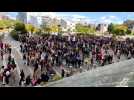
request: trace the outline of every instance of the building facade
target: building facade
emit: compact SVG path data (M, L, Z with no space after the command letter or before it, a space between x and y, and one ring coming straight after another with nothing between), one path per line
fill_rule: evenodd
M62 29L62 31L67 31L67 22L64 20L62 19L61 18L59 23Z
M37 17L34 16L30 16L30 21L28 22L36 27L38 27L38 22Z
M67 30L72 33L73 32L74 32L76 24L77 23L73 22L68 21L67 24Z
M134 20L126 20L126 22L125 20L123 24L128 26L128 29L132 32L134 32Z
M18 12L17 19L18 20L24 23L27 23L27 13L25 12Z
M0 18L0 20L5 20L9 19L9 17L4 15L1 15Z
M52 20L53 19L48 16L42 16L41 19L41 24L45 24L49 26L51 24Z
M104 33L108 31L108 24L98 24L97 29L100 33Z

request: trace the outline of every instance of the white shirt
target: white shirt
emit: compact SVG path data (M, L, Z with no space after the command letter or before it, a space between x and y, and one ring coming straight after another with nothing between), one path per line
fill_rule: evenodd
M73 38L73 41L75 41L75 35Z
M120 50L118 50L117 53L118 57L120 54Z
M68 38L68 41L70 41L70 35Z
M112 54L114 54L112 50L110 50L112 49L108 50L109 55L112 56L114 55Z
M41 60L44 60L45 55L44 51L41 55Z
M10 72L8 70L6 73L6 76L9 76L10 74Z

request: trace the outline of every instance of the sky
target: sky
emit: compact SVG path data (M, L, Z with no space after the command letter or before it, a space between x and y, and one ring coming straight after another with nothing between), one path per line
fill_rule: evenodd
M124 22L122 21L128 20L126 19L134 20L134 12L28 12L28 15L32 15L37 16L47 15L53 17L58 17L62 18L66 20L77 21L81 19L87 22L100 23L115 23L119 24ZM17 12L8 12L7 15L14 19L15 19L15 18L17 14Z

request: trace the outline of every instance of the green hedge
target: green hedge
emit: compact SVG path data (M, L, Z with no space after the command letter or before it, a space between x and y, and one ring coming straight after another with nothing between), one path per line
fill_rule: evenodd
M45 37L46 36L50 36L50 34L46 33L42 33L41 36Z
M62 79L59 75L54 75L52 80L55 81Z
M19 37L16 31L14 30L12 31L11 32L11 37L16 40L18 41Z

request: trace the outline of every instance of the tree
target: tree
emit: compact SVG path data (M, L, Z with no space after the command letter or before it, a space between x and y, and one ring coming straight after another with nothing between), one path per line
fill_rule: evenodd
M28 32L29 32L33 33L35 28L32 24L26 24L25 26Z
M89 32L89 28L88 27L81 24L76 24L76 28L75 26L76 32L84 33L88 33Z
M113 33L114 29L114 24L112 23L108 25L108 31L109 33Z
M42 31L45 33L49 34L51 31L51 27L50 26L45 24L44 22L41 26Z
M8 19L8 20L3 19L5 20L0 20L0 28L4 29L5 28L9 28L13 26L13 24L14 26L17 21Z
M125 25L115 25L113 29L113 34L118 35L125 35L127 33L128 27Z
M21 33L22 34L26 33L27 31L24 23L19 22L15 24L15 26L14 30L16 30L16 31Z
M40 28L35 28L34 31L34 33L38 34L36 35L41 35L41 33L42 33Z
M85 35L83 34L88 35L95 32L95 28L93 27L87 26L89 25L76 24L75 31L79 33L83 33L81 34Z
M51 28L51 32L58 33L59 32L59 28L58 25L53 24L49 27Z
M71 29L67 29L67 32L71 32Z
M35 27L33 32L35 32L33 33L41 32L41 29L36 27Z
M128 35L132 34L131 30L127 29L126 34Z

